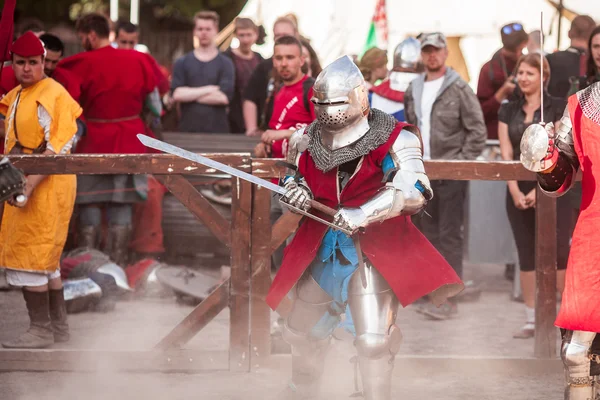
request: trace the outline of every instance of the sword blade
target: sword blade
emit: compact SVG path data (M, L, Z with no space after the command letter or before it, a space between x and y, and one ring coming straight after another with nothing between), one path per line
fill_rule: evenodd
M145 146L170 154L210 167L228 174L250 182L276 193L283 195L286 193L286 189L267 180L259 178L255 176L214 160L180 148L176 146L169 144L142 134L138 134L137 137Z

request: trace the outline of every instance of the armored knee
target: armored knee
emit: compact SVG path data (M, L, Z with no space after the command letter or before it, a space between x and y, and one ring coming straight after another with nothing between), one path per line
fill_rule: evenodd
M400 330L397 326L392 325L386 334L365 333L358 336L355 341L355 346L359 356L371 359L378 359L385 356L393 356L398 353L402 340L402 335Z
M564 341L561 350L561 358L567 373L569 384L574 385L592 385L592 379L590 376L590 359L589 357L591 345L595 336L595 333L576 331L572 333L570 340Z
M332 310L333 299L322 289L310 274L305 274L301 279L296 286L294 302L291 310L286 320L286 325L290 331L312 336L317 339L323 339L328 337L339 322L339 315Z

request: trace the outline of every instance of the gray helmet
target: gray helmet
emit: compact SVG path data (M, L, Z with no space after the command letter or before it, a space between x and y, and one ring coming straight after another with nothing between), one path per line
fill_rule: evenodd
M395 48L394 52L393 67L396 68L407 68L411 69L416 70L420 61L421 57L421 45L419 41L415 38L409 37L403 41Z
M121 289L127 291L132 291L132 290L128 283L128 279L126 274L123 268L116 264L112 262L108 262L104 264L97 269L97 272L110 275L114 278L117 286Z
M343 147L355 142L363 136L369 129L367 118L370 110L368 98L368 91L365 84L364 78L356 64L347 56L343 56L326 67L316 78L313 88L314 95L311 100L315 105L315 113L319 122L321 131L321 138L325 146L331 150Z

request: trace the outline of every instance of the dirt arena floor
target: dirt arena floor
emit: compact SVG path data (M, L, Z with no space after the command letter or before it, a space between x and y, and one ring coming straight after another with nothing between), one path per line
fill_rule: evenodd
M465 279L472 279L483 286L484 291L479 301L459 304L459 315L449 321L427 321L411 307L400 310L397 322L405 337L394 372L393 399L464 399L557 400L563 397L563 376L558 359L541 362L533 362L533 339L525 340L512 339L512 333L524 322L523 304L510 300L511 284L503 278L503 267L491 265L467 266ZM266 366L250 373L211 372L196 374L126 373L107 370L92 373L58 372L0 372L0 400L78 399L208 399L223 400L270 399L286 385L290 367L290 355L274 355ZM69 316L73 341L55 348L109 350L149 350L193 308L176 304L173 298L120 301L114 312L104 314L88 313ZM349 360L353 353L352 343L335 340L328 358L322 399L348 399L354 390L353 367ZM0 341L12 338L27 327L26 308L18 291L0 291ZM226 309L185 347L196 350L228 350L229 313Z

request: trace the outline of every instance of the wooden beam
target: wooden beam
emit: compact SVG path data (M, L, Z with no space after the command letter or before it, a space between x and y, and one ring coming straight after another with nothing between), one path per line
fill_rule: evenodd
M303 217L302 215L290 212L282 215L276 222L272 228L271 239L271 254L277 250L286 240L298 227L300 222Z
M250 248L252 197L252 186L249 182L236 178L232 178L232 211L231 234L231 278L230 301L230 346L229 350L230 358L230 371L245 372L250 372L250 293L251 283Z
M556 244L557 238L556 232L557 226L556 199L543 194L538 186L537 190L536 213L536 240L535 257L536 279L535 336L534 353L537 358L551 358L556 357L556 351L557 329L554 325L556 317L556 289L557 248Z
M197 306L168 334L155 346L156 349L165 350L180 348L188 342L223 310L229 306L229 294L230 282L228 278L226 281L222 283L205 299Z
M250 366L251 370L261 367L270 355L271 351L270 334L270 308L265 302L271 282L271 224L270 219L271 199L272 195L270 191L264 188L253 185L252 213L251 262L251 300L250 304L251 316L251 341L250 345L251 353Z
M78 154L74 155L7 155L14 165L22 169L28 174L153 174L198 175L204 174L213 175L223 175L222 172L192 162L176 156L163 154L146 154L142 155L128 154ZM248 170L250 166L249 154L202 154L212 159L239 169Z
M212 205L204 196L200 194L186 178L180 175L154 175L156 179L160 182L194 215L224 244L229 247L231 246L230 231L230 224Z
M167 351L126 351L104 350L76 350L46 349L44 350L0 350L0 372L24 371L29 372L64 371L87 372L97 371L160 372L195 372L227 370L228 364L228 355L226 351L173 350Z
M511 180L532 181L536 179L534 174L523 167L519 161L471 161L449 160L431 160L425 162L425 168L430 180L438 179L459 180L489 180L496 181ZM252 159L253 174L262 178L274 178L278 177L284 173L284 168L276 165L277 160L271 159Z

